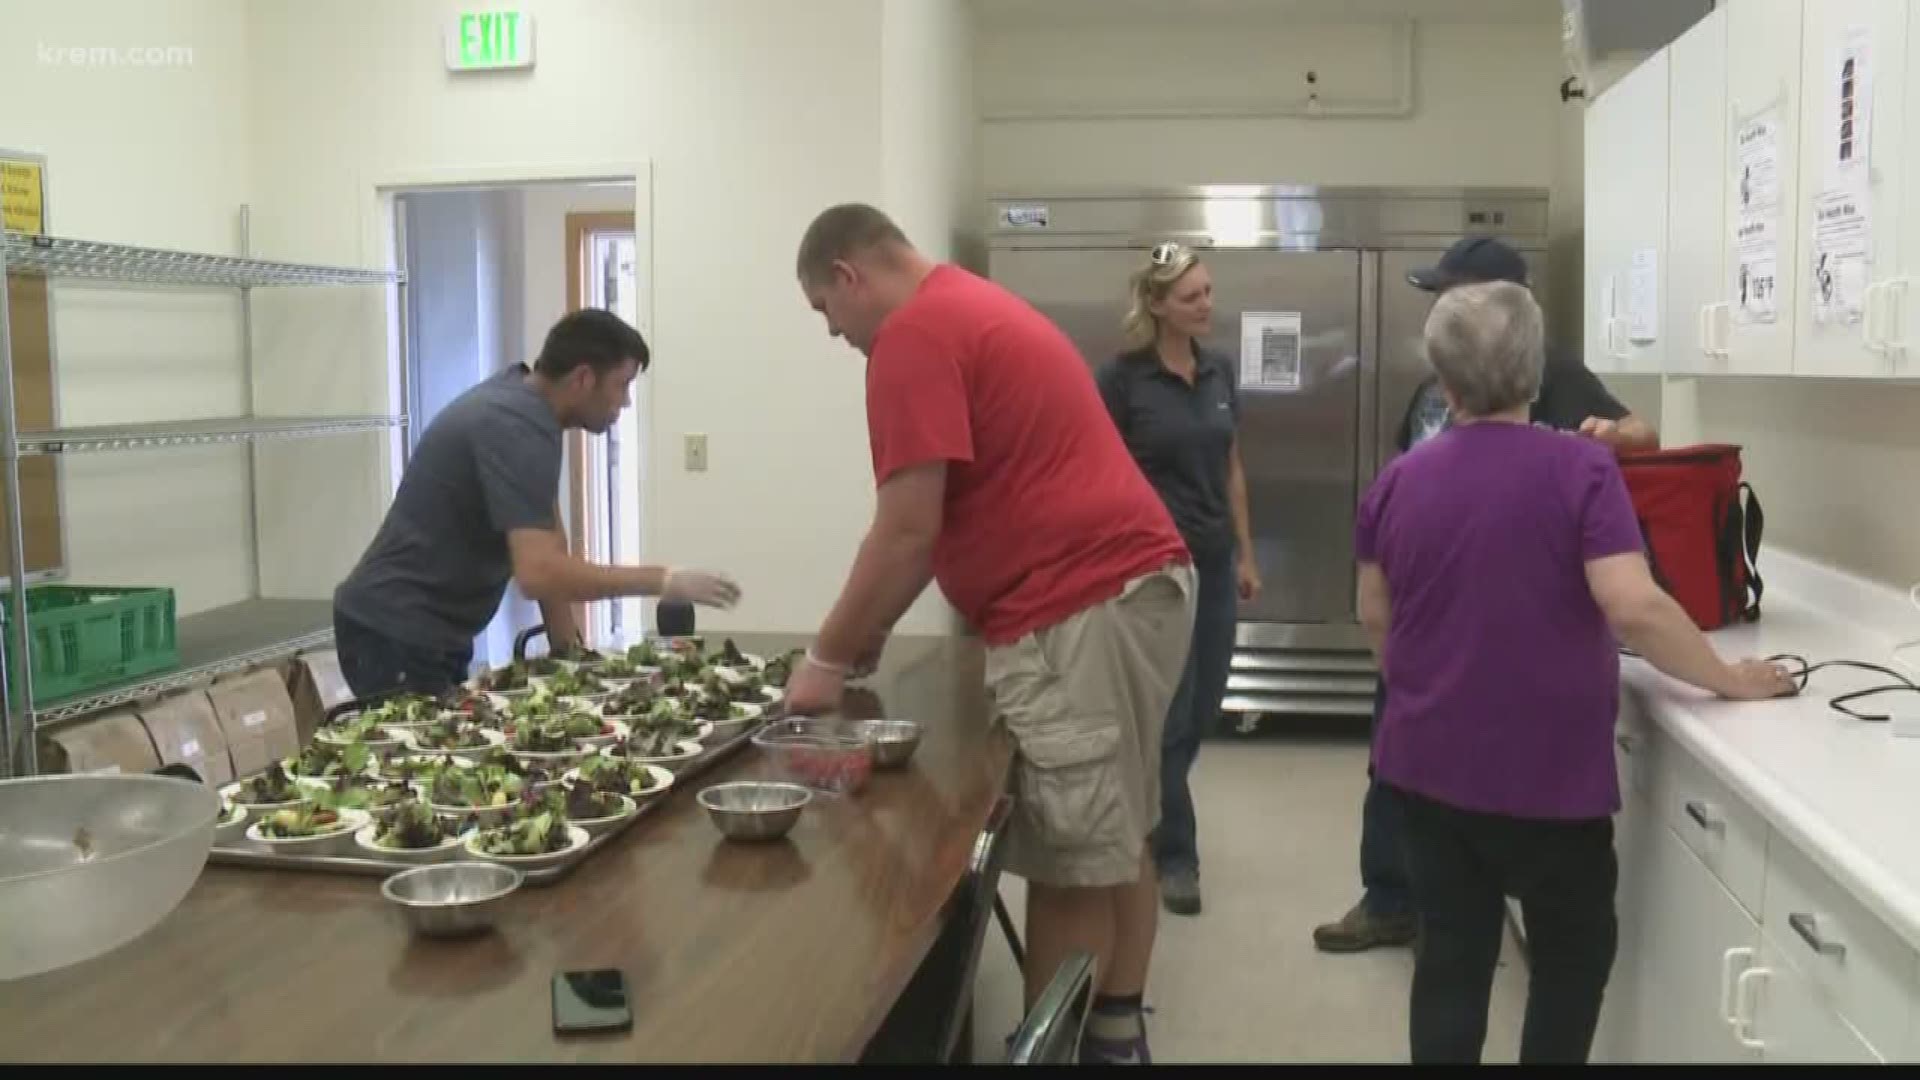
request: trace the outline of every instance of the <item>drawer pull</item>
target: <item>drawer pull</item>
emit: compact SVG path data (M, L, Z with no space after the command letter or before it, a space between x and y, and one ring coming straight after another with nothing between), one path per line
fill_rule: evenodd
M1724 826L1724 822L1715 815L1711 805L1697 800L1689 800L1684 805L1685 813L1701 828L1707 830L1718 830Z
M1788 925L1808 946L1818 954L1838 959L1844 958L1846 951L1845 943L1827 939L1821 935L1816 918L1812 913L1797 912L1788 914Z

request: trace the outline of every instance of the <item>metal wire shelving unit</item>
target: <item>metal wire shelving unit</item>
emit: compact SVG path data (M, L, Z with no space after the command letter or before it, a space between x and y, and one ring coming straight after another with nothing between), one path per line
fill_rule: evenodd
M0 777L33 775L37 770L37 734L118 705L130 704L326 646L331 640L331 604L323 600L284 600L259 598L257 578L252 599L180 618L177 625L178 666L121 684L34 706L33 702L31 637L27 633L26 588L9 587L12 629L0 647L18 654L18 687L0 695ZM61 280L144 287L240 290L246 376L251 400L253 365L251 290L258 288L380 286L394 289L396 310L406 315L405 277L397 271L288 263L247 257L196 253L45 235L0 232L0 275L21 274ZM20 481L21 459L38 455L159 450L176 447L359 435L405 427L405 409L393 416L264 417L255 415L137 424L94 425L21 431L14 394L14 358L6 303L0 300L0 456L5 456L5 522L11 546L6 583L28 583ZM240 208L241 248L247 247L248 209ZM254 493L254 454L248 453L248 493ZM256 517L249 505L247 519L252 531ZM257 565L257 535L249 535Z

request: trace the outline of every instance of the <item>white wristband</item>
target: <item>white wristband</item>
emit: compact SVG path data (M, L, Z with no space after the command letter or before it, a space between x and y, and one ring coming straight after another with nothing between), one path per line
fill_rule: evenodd
M849 676L852 672L851 665L833 663L823 660L810 647L806 650L805 657L806 662L811 665L844 677Z

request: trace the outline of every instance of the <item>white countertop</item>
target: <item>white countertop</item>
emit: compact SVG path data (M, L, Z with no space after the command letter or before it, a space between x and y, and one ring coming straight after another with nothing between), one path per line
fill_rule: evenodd
M1818 672L1801 697L1758 703L1724 702L1658 673L1642 660L1623 660L1623 680L1667 735L1687 749L1759 810L1775 831L1793 843L1920 951L1920 738L1895 738L1890 724L1857 721L1830 708L1826 702L1840 693L1890 681L1872 673L1841 669ZM1758 623L1712 633L1714 644L1729 659L1791 652L1814 662L1841 657L1888 666L1896 640L1920 637L1916 614L1901 594L1857 581L1776 551L1761 556L1769 584ZM1885 695L1852 706L1870 713L1898 702L1920 706L1920 695Z

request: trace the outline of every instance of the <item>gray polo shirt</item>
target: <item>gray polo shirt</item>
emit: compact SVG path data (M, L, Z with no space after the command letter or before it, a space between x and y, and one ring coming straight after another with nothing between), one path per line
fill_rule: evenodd
M519 363L466 391L437 414L419 441L383 523L359 563L334 593L336 610L378 632L411 645L454 652L466 650L495 614L512 573L506 534L517 528L552 528L563 457L561 427L545 399L525 381L529 369Z
M1222 557L1233 548L1234 538L1227 492L1230 456L1238 417L1237 393L1231 361L1196 344L1196 369L1193 385L1163 367L1153 346L1121 354L1098 371L1096 379L1106 405L1132 456L1164 502L1195 558Z

